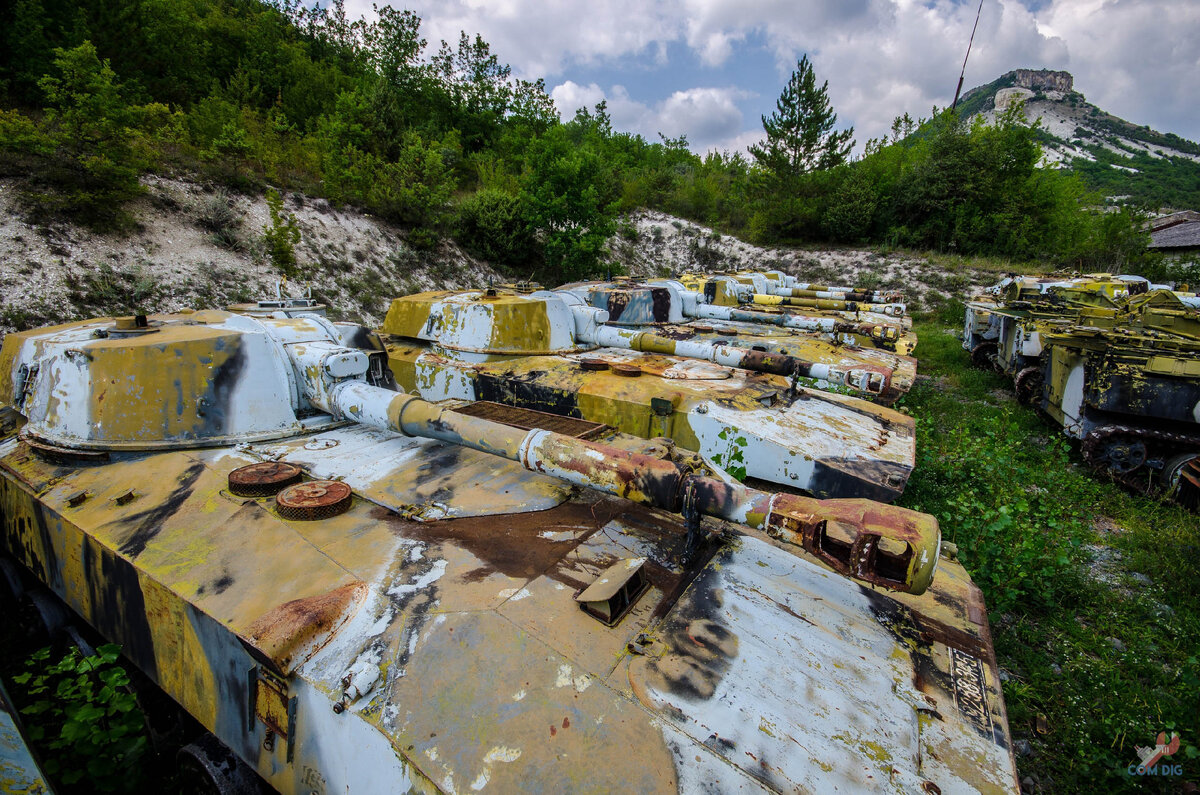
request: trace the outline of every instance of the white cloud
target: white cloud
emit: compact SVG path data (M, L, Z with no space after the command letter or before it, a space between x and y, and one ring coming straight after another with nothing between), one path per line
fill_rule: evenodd
M607 96L615 124L650 135L687 133L698 148L758 132L757 114L742 114L745 128L730 133L741 89L759 96L766 112L801 54L808 54L821 80L828 80L831 99L843 125L855 125L858 141L885 133L896 114L928 115L932 106L951 102L977 5L973 0L670 0L650 3L621 0L583 4L570 0L415 0L406 4L424 18L423 33L435 45L439 39L456 40L460 30L482 33L497 55L523 77L548 77L560 106L586 87L590 99ZM1089 100L1131 121L1194 138L1200 137L1200 114L1196 114L1194 97L1200 74L1200 0L986 0L966 72L964 90L1019 67L1068 69ZM680 65L666 63L670 47L686 46L709 71L700 79L711 84L728 84L719 69L736 67L746 48L764 43L777 63L771 82L720 89L693 88L677 92ZM671 88L640 104L616 85L603 92L588 79L591 68L631 66L623 80L646 80L634 92L639 96L654 96L654 82L669 73ZM352 11L369 11L364 0L351 0ZM566 71L576 82L561 79Z
M629 0L583 3L572 0L406 0L401 6L415 12L423 19L422 32L435 48L440 40L456 42L461 31L482 35L502 61L512 64L514 71L527 78L550 77L559 74L567 63L587 63L607 59L645 54L650 58L666 56L660 45L678 38L680 26L671 3L661 4ZM369 0L350 0L347 9L356 15L372 14Z
M699 87L678 91L652 105L632 99L624 86L616 85L606 91L594 82L585 86L567 81L554 87L550 92L561 117L569 120L580 107L592 108L603 99L606 103L615 129L639 133L651 141L657 141L659 132L673 139L685 134L692 148L697 151L737 147L736 140L743 136L744 117L736 102L745 95L737 88Z
M1091 0L1087 2L1058 1L1037 16L1066 42L1069 55L1065 67L1074 73L1076 89L1083 91L1091 102L1130 121L1196 139L1200 138L1200 116L1195 105L1200 79L1200 3L1157 0Z

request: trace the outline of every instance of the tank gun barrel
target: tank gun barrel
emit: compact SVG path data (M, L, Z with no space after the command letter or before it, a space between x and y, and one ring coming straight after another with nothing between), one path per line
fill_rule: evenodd
M565 292L558 294L569 306L575 318L575 340L600 346L705 360L731 367L792 377L809 377L848 387L864 393L877 394L890 387L892 370L884 367L844 368L789 355L744 349L728 345L676 339L651 332L608 325L608 312L588 305L576 295Z
M790 277L783 282L783 288L792 290L791 296L800 297L835 297L831 295L821 295L821 293L842 294L841 300L857 300L882 303L903 303L903 293L896 290L875 290L859 287L828 285L824 284L799 282ZM788 293L778 293L782 295Z
M898 591L920 594L929 586L935 570L940 540L936 519L925 514L860 499L824 500L762 491L694 471L674 462L540 429L525 430L455 412L415 396L400 394L352 378L312 392L327 401L323 409L375 428L452 443L506 458L529 470L636 502L682 514L691 521L705 515L732 521L808 551L847 577Z
M879 394L890 385L892 372L889 368L875 367L844 368L789 355L744 349L726 345L674 339L650 332L625 329L602 325L596 327L589 341L605 347L625 348L643 352L702 359L726 366L781 375L815 378L870 394Z
M756 293L748 291L744 294L744 302L767 306L791 306L805 308L838 311L864 311L875 312L895 317L904 317L906 310L905 305L896 303L875 303L819 298L805 298L771 294Z
M769 294L788 297L887 304L899 303L901 299L899 293L868 290L824 288L819 289L795 287L774 287L769 290Z
M887 324L857 323L826 317L813 317L787 312L762 312L711 303L707 302L699 292L685 289L679 282L665 282L675 289L681 298L683 315L696 318L772 325L804 331L822 333L855 333L867 336L880 343L895 343L901 335L900 328Z

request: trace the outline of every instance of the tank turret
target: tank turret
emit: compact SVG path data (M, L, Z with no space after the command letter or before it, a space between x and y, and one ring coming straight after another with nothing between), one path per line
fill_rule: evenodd
M784 286L764 274L756 272L745 272L719 277L739 285L735 292L739 303L769 306L785 306L841 312L863 313L875 313L896 318L905 318L907 308L901 303L878 303L847 299L840 294L814 296L806 295L810 291Z
M780 271L769 270L767 271L741 271L721 275L729 275L740 281L750 280L758 292L796 297L803 297L888 304L904 303L904 296L901 291L891 290L877 290L865 287L843 286L804 282Z
M698 315L720 320L726 313L733 319L748 319L735 316L733 312L747 312L756 319L775 314L787 318L782 324L791 327L845 335L843 341L886 348L907 356L914 349L917 341L911 330L911 319L864 311L832 311L809 307L786 307L781 297L755 293L752 285L748 286L727 275L705 276L683 275L676 281L687 294L685 301L696 303Z
M900 494L914 461L912 420L905 415L849 397L798 386L791 376L797 373L882 390L886 371L873 366L847 369L723 345L681 344L660 335L605 325L606 313L567 293L542 292L524 296L492 290L457 293L426 293L395 299L382 328L392 370L401 387L431 400L460 399L490 401L601 422L641 437L663 436L705 456L735 475L801 489L820 497L862 496L889 501ZM766 372L746 371L747 365Z
M783 327L775 323L755 323L722 319L720 327L693 319L698 315L695 295L689 297L679 282L642 283L625 280L616 282L576 283L557 288L556 292L570 294L590 306L608 313L607 326L652 332L646 338L658 352L688 355L696 344L746 351L747 363L738 365L734 356L722 362L762 371L798 374L817 379L818 386L852 387L888 405L909 389L915 378L915 360L882 350L835 343L815 335ZM784 372L777 356L765 366L755 362L755 355L778 354L796 361ZM711 359L705 346L696 354ZM784 316L764 313L764 317L777 320Z
M936 521L922 514L863 500L825 501L749 488L662 439L638 439L586 421L451 401L437 405L390 389L379 346L363 328L312 317L282 318L199 312L134 320L104 319L8 335L0 354L0 538L5 552L105 638L211 735L188 749L225 748L219 767L250 771L278 791L388 792L638 787L639 791L857 789L885 779L913 788L1017 790L1011 745L982 599L957 562L940 557Z

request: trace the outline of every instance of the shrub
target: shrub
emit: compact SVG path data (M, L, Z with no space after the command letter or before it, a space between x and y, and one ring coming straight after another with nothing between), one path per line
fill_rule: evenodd
M286 277L295 278L300 275L294 246L301 241L301 234L297 220L293 214L284 210L282 197L278 191L270 188L266 195L271 220L264 228L264 240L267 252L272 264Z
M529 226L525 208L519 197L494 189L486 188L471 195L459 204L456 222L457 237L460 243L473 254L505 267L513 268L525 265L535 258L537 242Z
M84 656L74 646L56 663L50 663L50 649L44 648L31 655L25 663L25 672L13 677L14 684L23 687L31 702L20 711L30 718L26 723L30 740L52 751L44 761L46 773L67 786L86 784L89 790L103 792L136 791L141 769L140 761L146 754L148 744L145 718L130 687L129 676L119 663L119 647L111 644L99 647L94 655Z

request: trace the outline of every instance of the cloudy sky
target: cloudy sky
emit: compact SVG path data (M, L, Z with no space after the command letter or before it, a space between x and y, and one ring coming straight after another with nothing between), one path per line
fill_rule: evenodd
M460 31L481 34L520 77L544 77L561 114L568 119L576 109L606 99L615 127L652 138L685 134L695 150L740 149L761 137L761 116L769 112L800 55L807 53L820 80L826 80L840 126L854 126L858 142L885 134L896 114L928 115L932 106L951 103L979 0L472 0L410 0L402 5L423 17L423 34L434 46L440 38L455 42ZM985 0L966 73L964 91L1020 67L1062 69L1072 72L1076 89L1099 107L1138 124L1200 141L1200 0ZM367 0L349 0L348 9L358 14L371 14Z

